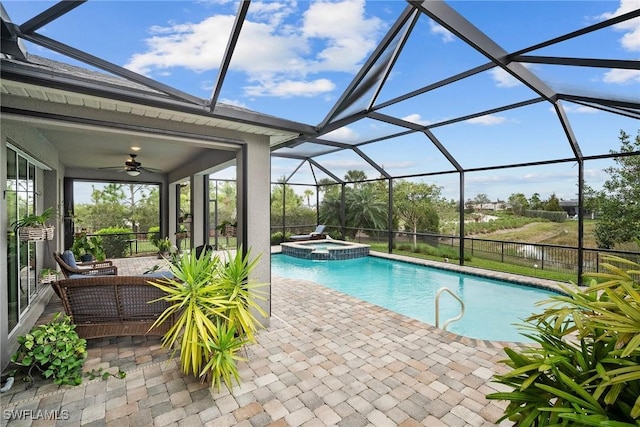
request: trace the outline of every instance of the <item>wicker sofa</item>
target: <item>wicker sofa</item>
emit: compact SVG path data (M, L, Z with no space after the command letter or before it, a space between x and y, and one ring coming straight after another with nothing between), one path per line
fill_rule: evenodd
M162 291L147 282L151 280L162 280L156 277L142 276L86 276L81 278L67 279L57 281L52 284L56 293L61 298L66 314L70 316L80 337L87 338L145 335L164 335L173 323L170 318L161 325L150 330L151 326L163 311L168 307L168 303L163 301L148 303L164 295Z

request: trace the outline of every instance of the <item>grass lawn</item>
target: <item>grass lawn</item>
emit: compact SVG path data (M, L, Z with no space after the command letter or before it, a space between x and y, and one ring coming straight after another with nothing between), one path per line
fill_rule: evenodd
M522 275L526 276L552 280L565 283L577 281L577 274L564 273L511 264L490 260L473 257L471 261L465 261L465 265L468 266L490 270ZM410 251L403 251L395 249L392 253L411 257L430 260L439 262L443 262L443 256L430 255L423 253L417 253ZM387 245L382 243L372 243L370 249L381 252L387 252ZM457 260L450 261L457 263Z

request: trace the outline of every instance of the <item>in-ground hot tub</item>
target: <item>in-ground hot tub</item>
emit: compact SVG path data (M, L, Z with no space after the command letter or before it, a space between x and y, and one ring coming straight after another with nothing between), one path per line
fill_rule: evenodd
M343 260L364 257L369 255L370 246L365 244L335 240L330 240L316 240L282 243L281 246L283 254L299 258L313 260Z

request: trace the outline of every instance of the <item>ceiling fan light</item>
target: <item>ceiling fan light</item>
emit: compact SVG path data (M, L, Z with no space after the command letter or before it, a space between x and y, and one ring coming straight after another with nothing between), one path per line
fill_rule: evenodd
M136 169L129 169L131 170L127 170L126 173L131 176L135 176L133 177L140 175L140 171Z

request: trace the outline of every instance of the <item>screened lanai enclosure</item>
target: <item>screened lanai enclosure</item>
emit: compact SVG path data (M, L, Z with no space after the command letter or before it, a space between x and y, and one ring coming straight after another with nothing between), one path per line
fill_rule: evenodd
M623 198L617 212L632 224L640 219L639 164L640 64L629 51L601 43L613 32L636 31L640 27L639 8L622 7L607 17L564 34L554 32L553 16L542 17L525 6L536 7L534 2L440 2L410 2L319 125L317 135L304 135L272 149L273 191L281 199L272 204L272 229L276 240L323 223L335 232L330 235L373 243L389 251L419 252L417 241L435 249L426 251L449 262L456 258L462 264L473 257L531 267L532 276L538 268L568 273L574 282L585 273L597 271L604 256L614 254L638 261L638 245L631 242L640 235L636 225L627 244L608 245L602 237L593 244L594 221L601 212L593 204L595 191L608 179L606 173L627 172L627 181L610 196ZM548 231L550 244L529 242L521 237L482 238L491 225L477 224L506 217L515 222L517 216L542 217L563 224ZM585 18L584 3L559 2L557 14ZM449 41L439 46L424 29L438 27ZM492 20L497 8L510 10L509 22ZM411 67L417 55L429 57L424 68ZM557 205L553 208L532 205L540 196ZM496 27L509 27L508 36L501 37ZM315 216L299 206L315 207ZM596 78L609 84L594 84ZM413 84L407 92L407 80Z
M83 67L130 82L132 91L111 94L116 99L158 105L138 88L143 87L163 98L162 104L200 117L271 129L271 243L286 239L288 233L308 232L323 222L332 237L374 242L381 250L415 252L419 244L435 248L435 257L464 264L477 257L499 262L514 262L534 269L567 271L574 279L597 269L603 255L611 253L638 259L637 224L640 220L639 162L640 98L640 9L637 2L543 2L465 1L344 1L329 2L265 3L158 2L152 17L136 15L135 5L122 1L120 12L125 22L106 15L104 2L65 1L48 5L5 1L2 16L2 74L30 84L38 73L19 69L35 55ZM502 222L526 228L527 218L540 218L562 226L545 228L535 242L505 232L501 239L488 224ZM206 18L195 22L181 15L186 8L207 8ZM596 201L617 200L617 222ZM144 165L164 169L161 163L148 152ZM121 30L129 20L148 33ZM593 230L604 217L615 230ZM86 157L101 157L95 147ZM62 76L52 84L65 87ZM99 35L105 44L93 41ZM482 238L490 230L493 238Z

